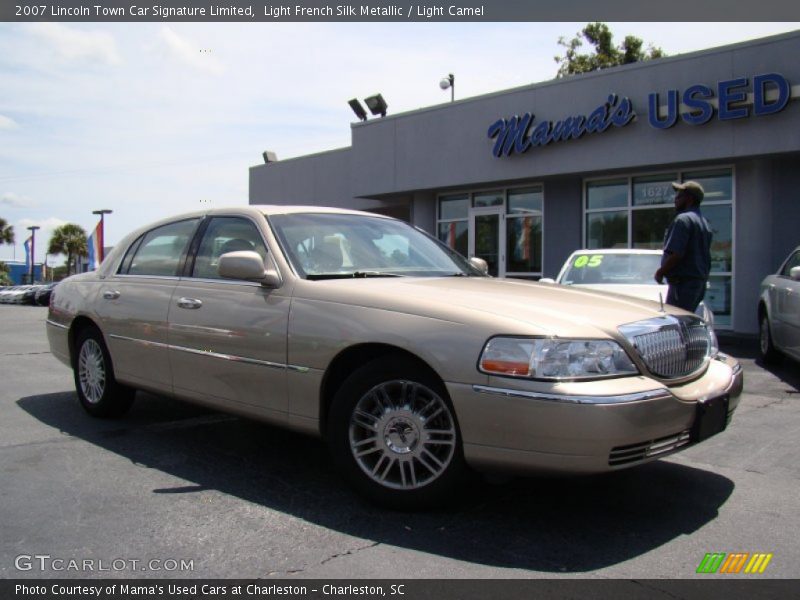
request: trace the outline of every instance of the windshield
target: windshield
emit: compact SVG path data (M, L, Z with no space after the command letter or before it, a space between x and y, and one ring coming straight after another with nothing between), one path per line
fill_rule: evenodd
M654 275L661 263L661 254L623 254L598 252L574 255L560 282L565 285L614 284L641 285L658 285L654 279Z
M481 274L462 257L430 236L400 221L364 215L325 213L300 213L294 214L270 215L268 219L286 255L299 275L308 279L324 279L354 277L433 276L477 276Z

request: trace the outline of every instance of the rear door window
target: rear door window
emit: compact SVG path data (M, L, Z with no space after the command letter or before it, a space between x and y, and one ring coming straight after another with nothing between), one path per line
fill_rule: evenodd
M177 276L182 259L198 223L199 219L188 219L159 227L145 234L141 239L128 265L126 274L146 276ZM127 255L123 262L123 268L127 260Z

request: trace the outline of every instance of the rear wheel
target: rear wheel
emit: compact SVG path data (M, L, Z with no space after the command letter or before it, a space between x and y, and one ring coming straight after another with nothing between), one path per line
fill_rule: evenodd
M770 364L774 364L780 361L781 355L779 351L774 347L769 320L765 311L761 312L759 320L759 352L761 360L765 363Z
M94 328L87 328L78 333L76 344L76 357L74 369L75 386L80 403L89 414L96 417L117 417L126 413L134 400L135 390L117 383L113 371L111 359L100 332Z
M396 509L413 509L433 506L443 503L461 481L466 471L455 414L444 387L437 377L421 364L406 358L391 357L379 359L362 367L350 376L335 395L330 413L328 433L333 457L342 472L356 489L374 502Z

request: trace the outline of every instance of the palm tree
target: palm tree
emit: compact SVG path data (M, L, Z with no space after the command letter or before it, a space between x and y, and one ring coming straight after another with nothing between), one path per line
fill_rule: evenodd
M0 218L0 244L13 244L15 241L15 235L13 226L9 225L5 219Z
M0 261L0 286L14 285L10 277L10 270L8 266L4 262Z
M66 264L68 277L71 272L71 267L73 260L79 257L88 255L88 251L87 238L85 230L77 224L68 223L55 229L50 240L48 248L48 254L67 254L67 260Z

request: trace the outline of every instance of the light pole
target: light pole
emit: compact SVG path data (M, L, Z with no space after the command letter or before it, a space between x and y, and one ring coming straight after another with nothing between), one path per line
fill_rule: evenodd
M99 252L99 258L98 265L103 262L104 256L104 214L111 214L113 211L109 209L101 209L99 210L92 211L92 214L100 215L100 229Z
M29 283L32 284L34 283L35 266L35 234L36 230L40 229L40 226L29 226L27 229L31 231L31 262L29 276Z
M447 77L441 79L439 84L441 89L444 90L451 89L451 102L455 101L454 100L454 85L455 79L454 74L450 73Z

